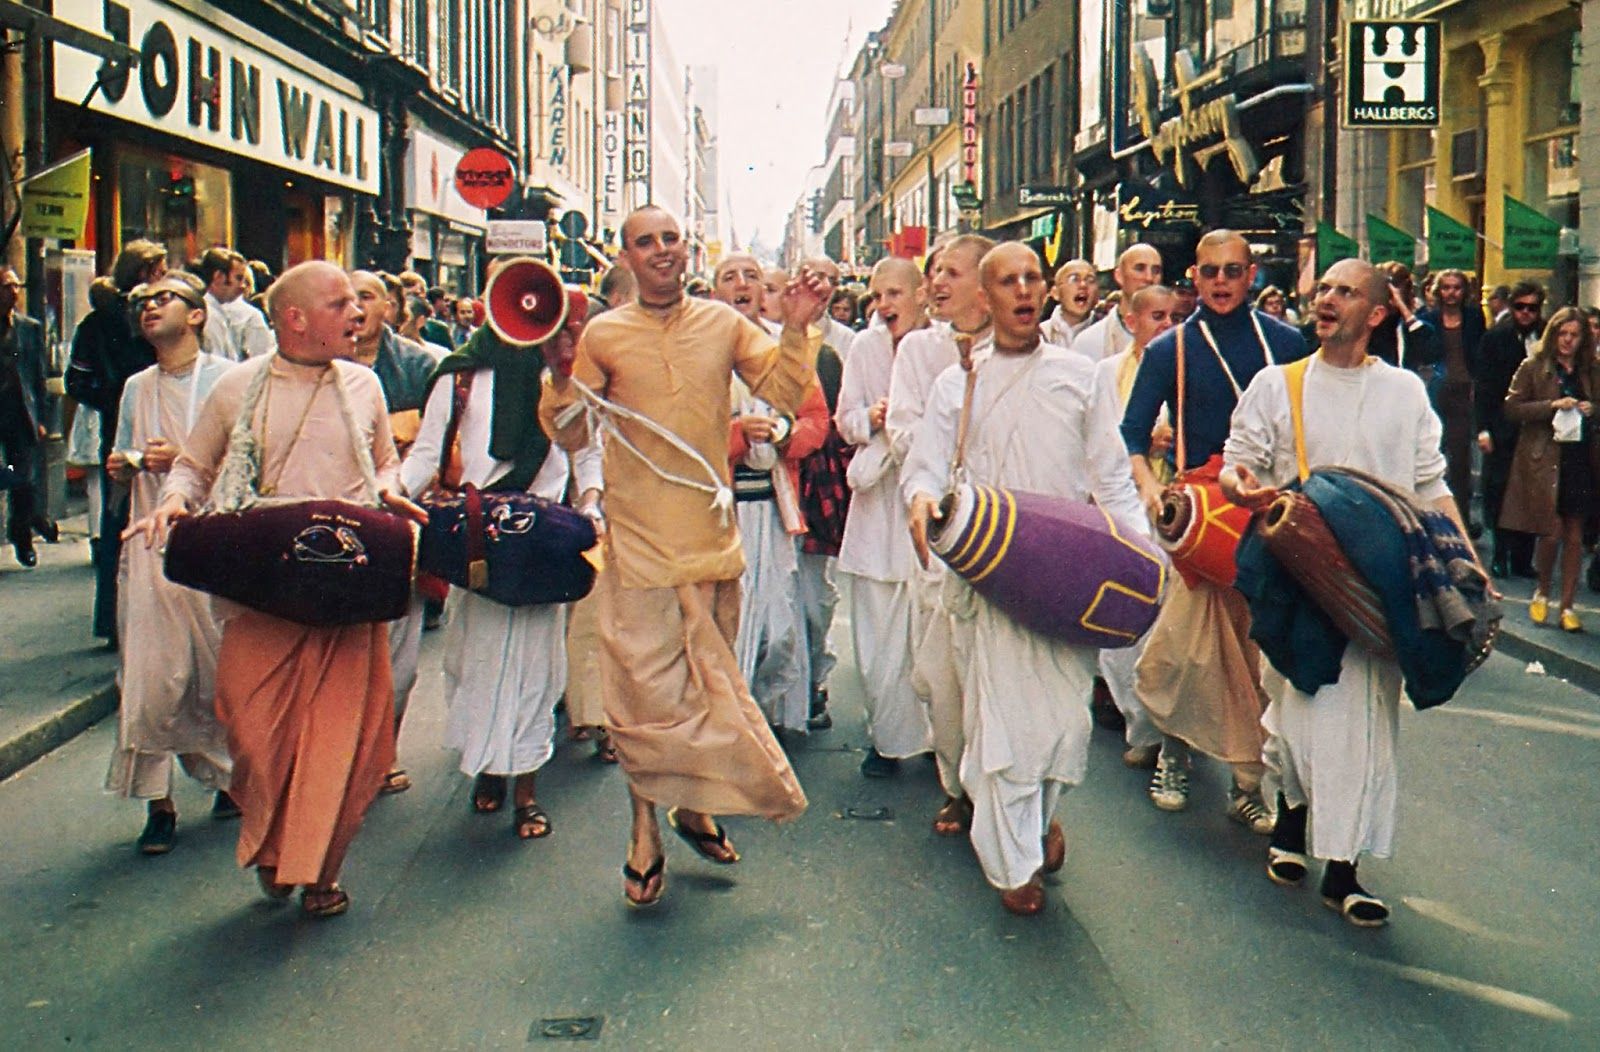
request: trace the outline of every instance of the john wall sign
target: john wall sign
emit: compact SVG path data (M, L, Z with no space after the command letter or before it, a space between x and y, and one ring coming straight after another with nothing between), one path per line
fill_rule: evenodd
M286 170L373 195L379 191L379 115L362 102L358 87L259 34L251 41L158 0L54 0L55 17L136 48L142 57L136 69L106 79L90 103L90 109L232 154L248 156ZM100 58L58 43L54 48L54 95L76 105L88 96L102 68Z
M1346 127L1438 127L1441 107L1441 24L1437 21L1354 21L1348 24L1345 61L1346 75L1344 122Z

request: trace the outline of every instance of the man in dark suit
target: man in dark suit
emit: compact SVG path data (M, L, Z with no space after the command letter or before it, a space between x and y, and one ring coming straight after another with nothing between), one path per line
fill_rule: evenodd
M16 270L0 263L0 462L10 467L16 476L8 498L7 536L21 565L29 568L38 563L32 540L34 529L53 542L56 535L54 524L48 522L39 507L36 477L42 441L46 435L45 353L42 325L15 310L21 286Z
M1491 570L1497 576L1533 576L1532 558L1533 538L1526 534L1499 528L1498 519L1515 447L1518 425L1506 419L1503 412L1505 397L1516 369L1536 347L1544 328L1542 313L1545 297L1544 289L1534 282L1520 282L1511 289L1509 314L1486 332L1479 346L1478 372L1473 378L1478 431L1477 442L1484 455L1482 471L1484 512L1487 524L1495 532Z
M1472 449L1475 432L1474 378L1481 370L1481 346L1487 327L1482 307L1468 299L1470 285L1465 272L1451 268L1437 274L1434 287L1435 304L1416 313L1417 317L1433 327L1442 353L1429 392L1443 425L1443 449L1447 462L1447 479L1464 523L1472 523L1470 508L1472 493ZM1479 526L1472 524L1475 537Z

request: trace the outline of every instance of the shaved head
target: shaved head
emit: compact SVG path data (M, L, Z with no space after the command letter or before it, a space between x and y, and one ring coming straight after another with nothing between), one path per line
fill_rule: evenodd
M359 331L364 314L349 276L339 267L323 261L309 261L290 268L272 285L267 294L268 310L277 339L279 353L289 360L309 364L322 363L355 356Z
M1038 257L1034 250L1021 242L1011 241L995 246L982 256L979 266L980 279L987 286L1000 279L1007 271L1029 263L1037 264Z
M713 274L713 286L717 283L726 270L738 265L754 267L758 274L765 274L761 265L755 256L745 253L734 253L723 258L717 265Z
M345 272L333 264L323 261L307 261L289 268L275 281L266 294L266 304L268 315L275 326L279 325L286 310L292 307L303 309L307 306L313 289L333 278L345 278Z
M635 209L624 219L620 229L620 240L624 245L629 241L630 228L637 220L649 216L656 216L663 217L668 220L681 232L681 223L671 211L659 205L648 204Z
M873 268L871 277L875 280L879 278L897 278L906 282L912 289L921 283L922 273L912 260L891 256L880 260Z

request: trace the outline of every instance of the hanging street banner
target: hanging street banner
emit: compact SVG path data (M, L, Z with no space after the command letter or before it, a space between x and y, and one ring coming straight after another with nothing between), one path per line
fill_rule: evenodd
M1329 223L1319 221L1316 237L1316 263L1318 274L1324 273L1332 264L1345 259L1359 258L1360 253L1358 242L1339 231Z
M1477 268L1476 230L1429 205L1426 210L1426 237L1428 270L1433 273L1446 269L1457 269L1473 273Z
M1344 122L1346 128L1403 127L1437 127L1440 119L1442 34L1440 22L1436 21L1353 21L1348 24L1345 49L1346 80Z
M1530 269L1551 270L1554 266L1559 249L1561 225L1525 203L1506 194L1504 201L1505 210L1503 262L1506 269Z
M1399 262L1410 268L1415 266L1417 239L1408 233L1369 213L1366 217L1369 254L1369 260L1375 264L1394 261Z
M49 238L81 242L85 235L91 179L90 149L84 149L22 181L22 213L19 233L26 238Z

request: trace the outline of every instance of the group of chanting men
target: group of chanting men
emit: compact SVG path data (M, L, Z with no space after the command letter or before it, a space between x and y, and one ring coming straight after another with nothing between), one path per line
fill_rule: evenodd
M1454 517L1436 418L1419 379L1366 355L1390 297L1382 274L1354 259L1328 269L1312 306L1319 349L1304 377L1304 413L1293 413L1281 366L1308 355L1301 333L1249 307L1255 269L1247 241L1225 230L1201 238L1193 274L1200 303L1179 334L1156 250L1135 245L1117 262L1118 308L1089 325L1093 269L1070 263L1057 274L1058 313L1046 321L1047 279L1032 248L964 234L934 246L925 266L887 258L872 271L873 318L856 334L826 317L838 268L813 260L779 284L749 256L721 260L707 300L685 294L688 242L670 212L645 206L622 224L620 262L633 279L630 301L573 316L542 345L513 348L486 327L443 362L417 360L396 340L370 338L368 277L312 262L288 270L267 295L276 352L232 366L199 351L205 306L195 281L174 273L135 291L138 324L159 362L128 384L117 442L110 469L135 486L124 573L123 717L112 781L128 795L169 801L173 757L243 813L237 856L273 898L301 889L306 914L327 917L349 908L338 872L366 809L381 790L404 787L394 743L416 672L422 601L401 621L334 628L302 626L181 589L162 578L159 551L170 526L244 478L263 495L378 501L421 522L431 493L468 483L568 500L599 524L605 562L592 595L575 606L510 607L452 587L444 650L448 745L459 752L476 811L499 811L510 781L514 830L528 840L551 833L533 778L551 754L557 701L565 694L573 723L605 725L633 802L622 889L629 906L654 906L667 889L659 816L700 858L726 866L741 861L720 817L798 818L807 800L776 732L825 727L835 566L848 581L852 641L865 689L869 776L931 751L945 796L932 825L938 835L966 836L1005 910L1037 915L1068 850L1057 803L1085 775L1097 674L1125 717L1128 766L1155 768L1149 797L1164 811L1185 807L1192 751L1232 766L1229 815L1269 840L1267 875L1280 885L1302 884L1313 857L1326 861L1320 895L1354 925L1384 924L1389 908L1356 881L1358 858L1390 854L1397 810L1395 752L1401 685L1397 665L1349 648L1337 683L1304 695L1262 663L1238 592L1170 574L1155 625L1137 647L1101 652L1034 635L929 556L928 541L960 446L964 473L976 482L1097 504L1124 530L1148 535L1177 448L1186 471L1221 456L1224 492L1252 507L1295 480L1298 462L1359 467ZM827 510L846 504L800 467L832 440L848 501L836 554L804 542L798 490Z

